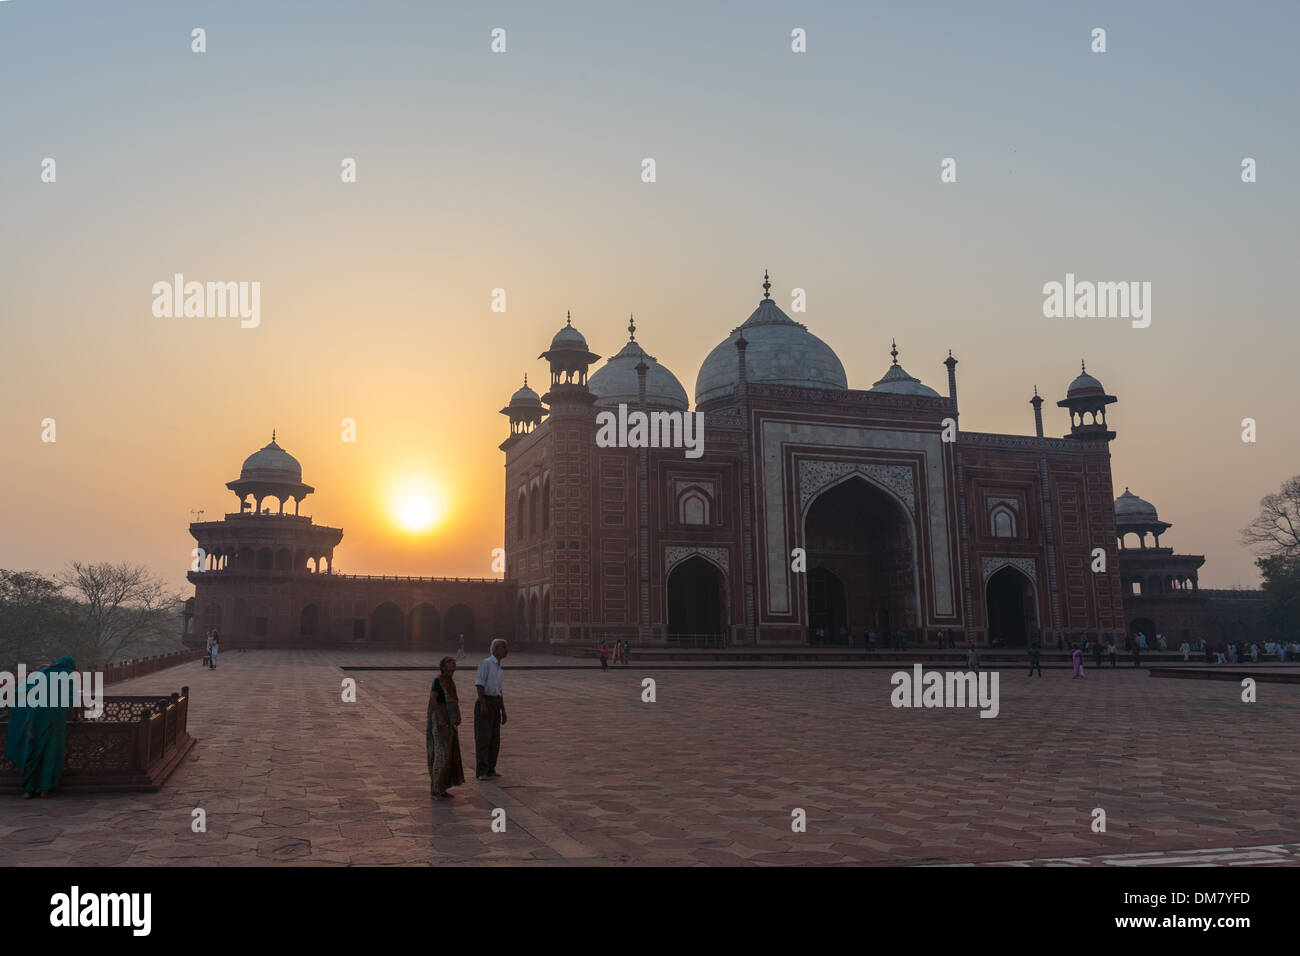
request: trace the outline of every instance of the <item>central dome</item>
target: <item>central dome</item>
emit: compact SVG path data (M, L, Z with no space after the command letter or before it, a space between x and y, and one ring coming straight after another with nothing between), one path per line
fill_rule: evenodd
M847 378L840 360L827 344L788 317L766 294L750 317L725 340L712 350L700 368L695 387L696 406L732 396L738 382L739 370L736 343L742 333L747 342L746 355L746 377L749 382L847 390Z
M273 436L272 441L266 446L249 456L241 466L240 481L286 482L301 483L302 471L300 463L291 455L278 446Z
M646 402L649 407L684 411L688 410L688 399L685 390L673 373L645 351L633 338L628 341L620 351L588 378L588 389L597 396L596 405L602 407L616 407L620 404L635 405L639 402L639 378L635 367L643 361L646 365ZM635 325L629 325L629 332L634 335Z

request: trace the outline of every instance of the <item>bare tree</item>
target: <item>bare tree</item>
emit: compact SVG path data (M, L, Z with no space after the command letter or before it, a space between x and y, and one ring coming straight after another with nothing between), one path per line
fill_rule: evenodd
M74 636L76 625L73 603L63 595L60 584L35 572L0 570L0 667L11 669L18 663L42 665L53 660Z
M1261 501L1259 514L1242 532L1243 541L1258 550L1266 557L1300 558L1300 476L1295 476L1284 482L1280 491L1266 496Z
M75 562L59 578L60 583L74 594L79 603L78 612L85 642L81 652L91 665L100 666L113 663L136 643L166 629L180 596L168 590L162 580L153 576L146 567L125 562L115 564L108 562L90 564Z

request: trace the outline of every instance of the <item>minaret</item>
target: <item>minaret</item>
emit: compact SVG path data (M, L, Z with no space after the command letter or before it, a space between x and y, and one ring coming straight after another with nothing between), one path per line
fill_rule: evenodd
M1034 408L1036 435L1039 438L1044 437L1044 431L1041 407L1044 401L1038 393L1035 384L1033 397L1030 401Z
M637 640L644 643L649 638L650 612L650 577L648 448L643 444L638 450L637 462L638 572L639 610ZM647 373L649 368L643 357L635 366L638 382L638 408L644 413L648 412L647 399ZM634 317L629 315L629 341L635 341L635 330Z
M948 356L944 363L947 368L948 377L949 395L951 402L952 400L955 416L957 413L957 396L955 372L955 368L958 362L953 356L949 349Z

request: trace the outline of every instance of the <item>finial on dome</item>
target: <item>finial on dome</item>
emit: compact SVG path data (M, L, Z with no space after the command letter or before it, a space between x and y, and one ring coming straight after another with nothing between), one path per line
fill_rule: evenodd
M1086 375L1086 362L1081 358L1081 372Z
M275 429L273 429L272 442L274 443L276 439L276 433Z
M764 299L768 299L770 296L770 292L769 292L771 285L767 268L765 269L763 286L764 290Z
M629 334L629 341L635 341L635 331L634 316L630 313L629 320L629 324L628 328Z
M1037 398L1038 394L1036 384L1034 386L1034 394Z
M896 345L896 340L891 339L891 355L893 359L892 364L896 366L898 364L897 359L898 351Z
M571 311L566 310L566 327L571 327Z
M527 377L527 373L525 373L524 376L523 383L523 387L527 388L528 386Z

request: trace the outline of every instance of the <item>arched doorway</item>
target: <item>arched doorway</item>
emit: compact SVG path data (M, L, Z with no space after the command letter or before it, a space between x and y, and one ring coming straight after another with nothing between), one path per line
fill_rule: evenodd
M874 625L882 635L898 630L918 627L918 584L915 568L915 550L910 516L892 495L855 474L821 492L810 504L804 518L804 544L809 572L806 576L806 602L810 643L834 643L840 641L839 627L860 628Z
M847 620L845 612L845 595L843 583L836 575L823 567L817 567L808 572L808 593L809 637L811 642L830 644L845 643L841 630L847 630Z
M1007 564L990 576L986 585L987 636L991 646L1027 647L1030 630L1036 627L1037 617L1033 583L1024 573Z
M426 602L423 602L411 610L408 622L408 643L413 646L422 647L433 647L437 645L439 636L439 617L438 612L434 606Z
M370 627L370 639L375 642L390 643L400 643L403 637L404 625L404 614L398 606L391 602L385 602L375 609L371 616Z
M705 558L696 555L682 561L673 568L667 579L668 641L685 642L722 642L724 635L723 591L724 579L720 570Z
M448 609L443 620L443 632L450 647L454 646L461 635L463 635L467 649L474 647L476 638L476 625L474 611L464 604L457 604Z

